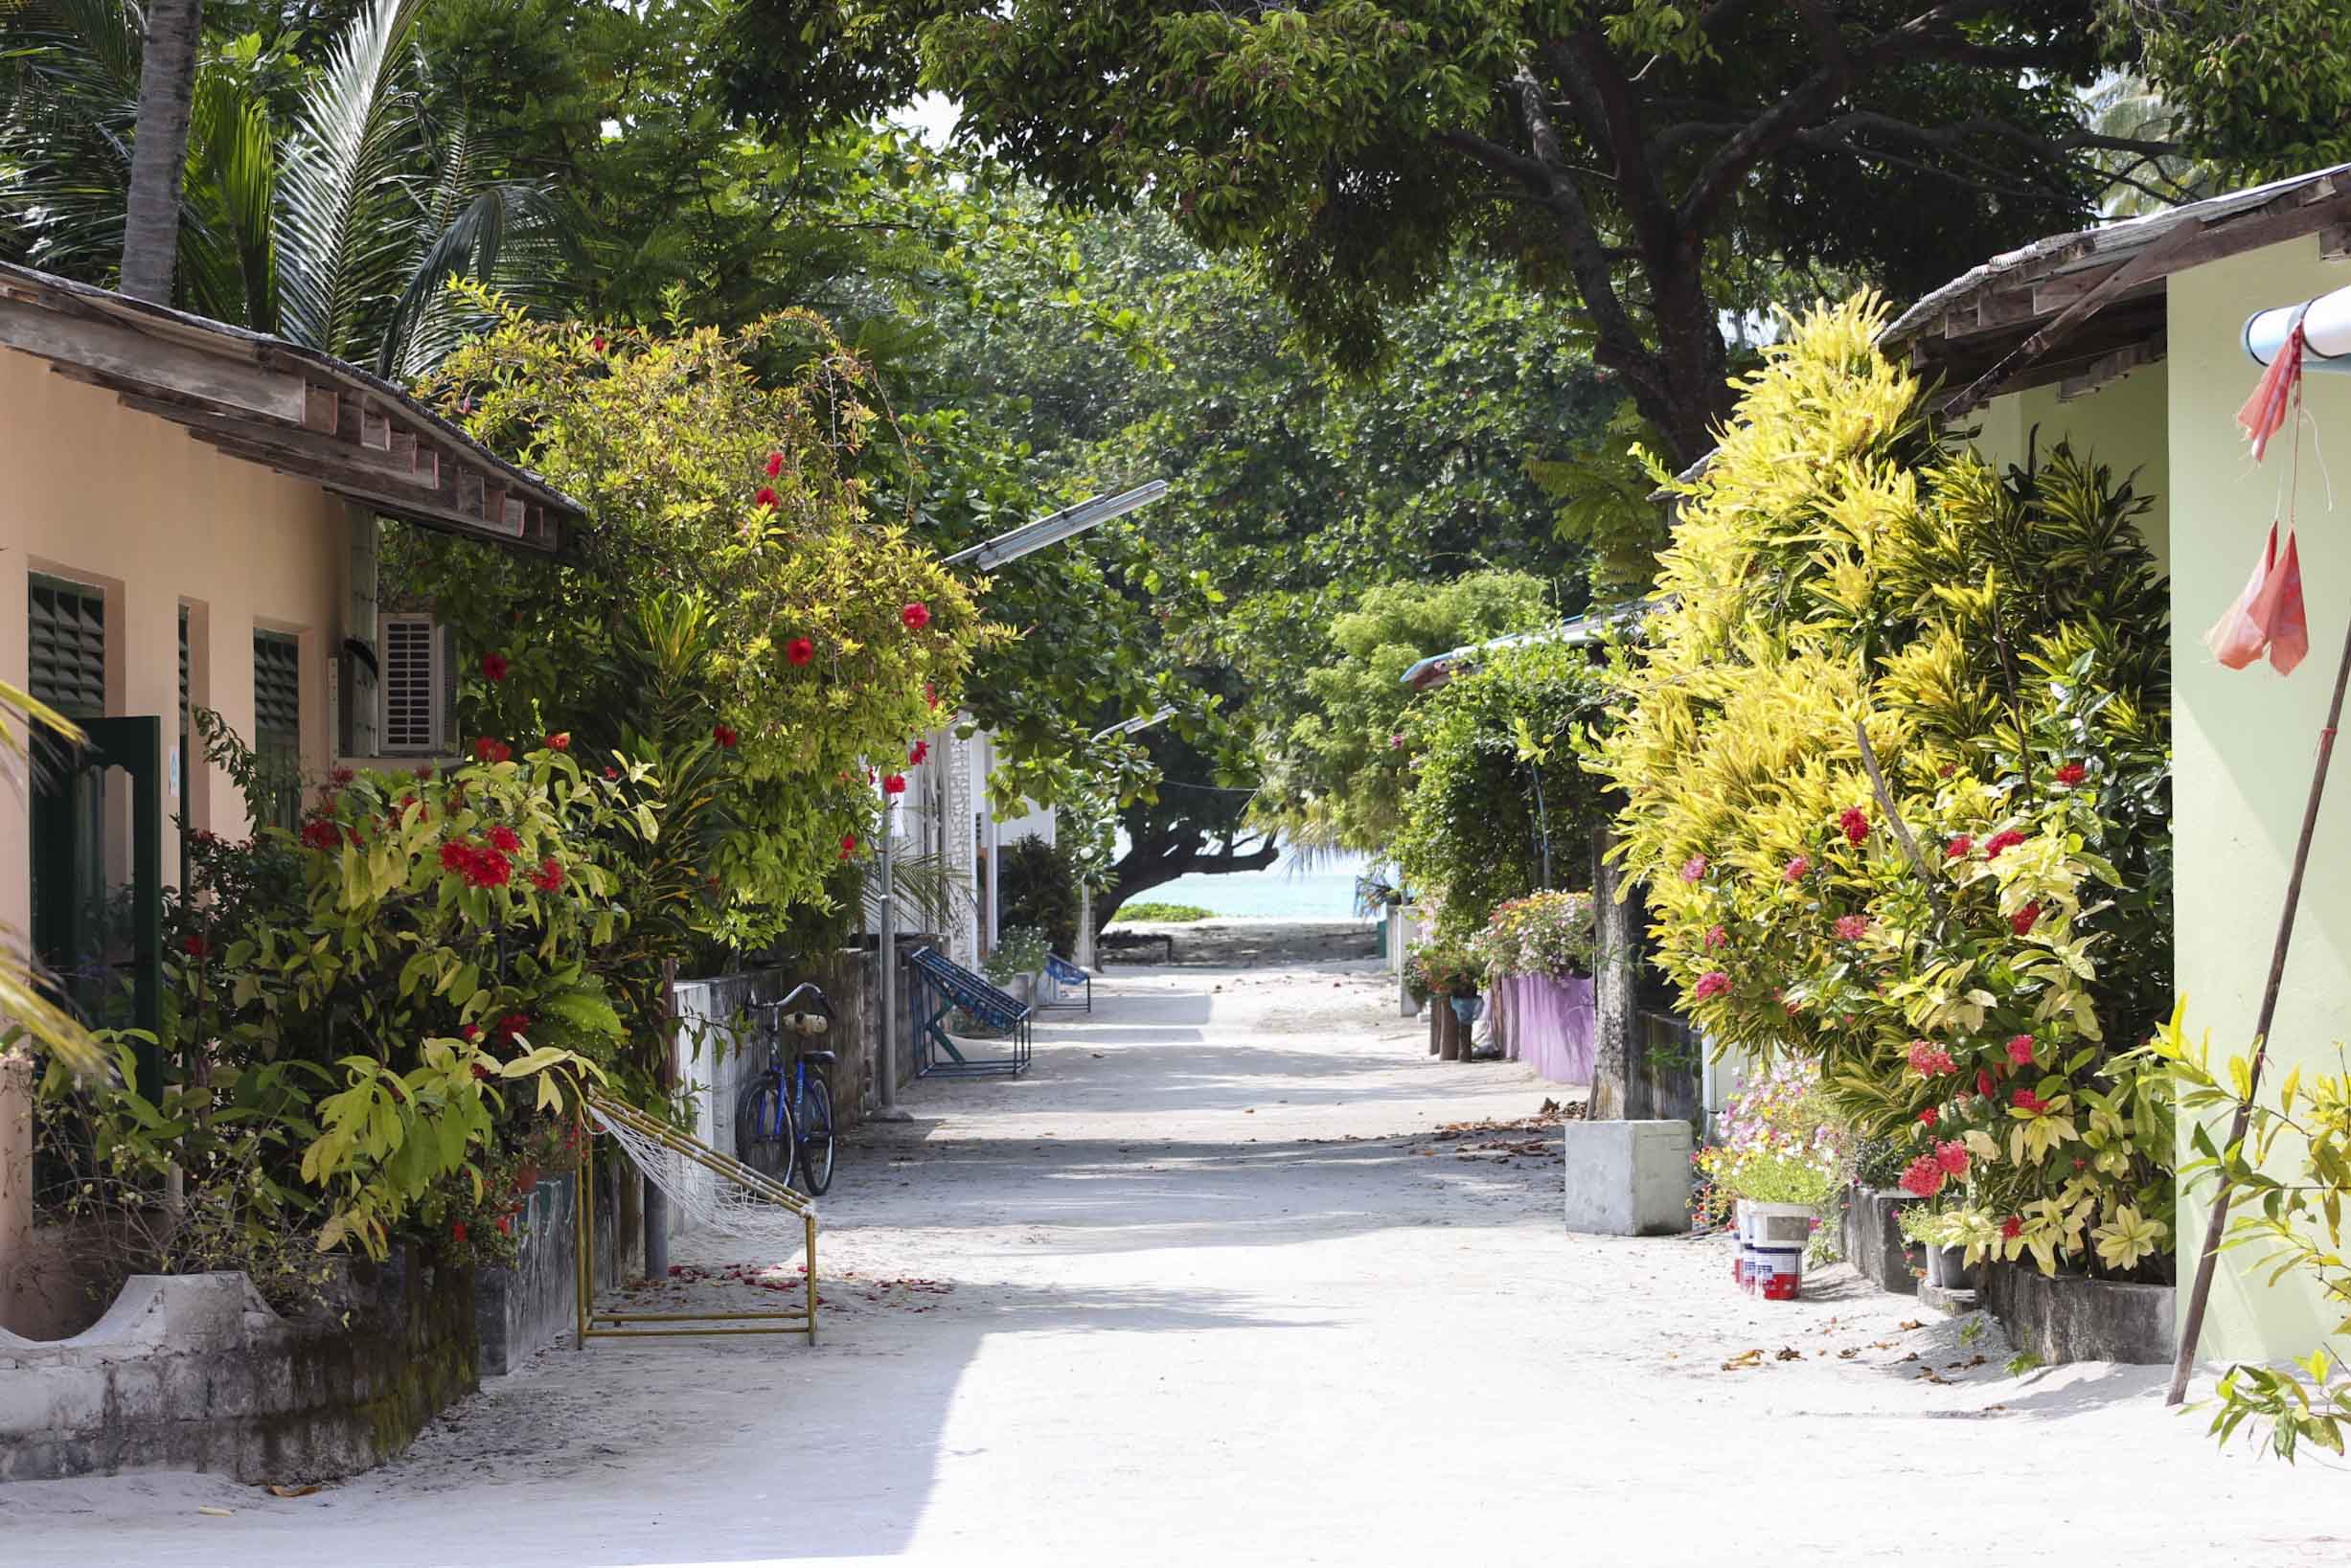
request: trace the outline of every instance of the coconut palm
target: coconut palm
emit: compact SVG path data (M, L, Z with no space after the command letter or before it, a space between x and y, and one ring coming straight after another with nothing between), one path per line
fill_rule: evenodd
M163 304L170 300L176 259L179 209L201 32L201 0L148 0L120 271L122 291L138 298Z
M258 82L268 61L255 40L242 40L199 64L193 93L173 302L198 313L269 331L409 379L436 361L464 328L443 286L452 275L474 277L527 297L542 284L555 254L556 208L537 185L486 178L463 108L437 122L419 95L414 26L427 0L377 0L353 18L303 88L287 126L277 128ZM138 112L141 24L128 0L0 0L0 245L51 271L97 278L124 240L128 130Z

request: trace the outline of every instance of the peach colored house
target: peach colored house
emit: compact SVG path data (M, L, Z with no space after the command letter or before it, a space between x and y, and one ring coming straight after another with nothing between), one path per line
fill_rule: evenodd
M93 747L29 772L21 759L0 763L0 926L66 976L69 991L111 990L152 1018L158 891L178 881L180 827L243 837L251 815L290 809L287 796L250 804L192 740L190 713L206 709L285 769L318 777L342 758L420 761L451 754L452 644L424 615L377 613L377 526L382 516L474 537L491 548L555 554L579 517L578 505L470 440L390 384L313 351L24 269L0 265L0 675L88 726ZM0 1069L0 1327L34 1335L57 1332L73 1311L34 1292L33 1173L22 1065Z

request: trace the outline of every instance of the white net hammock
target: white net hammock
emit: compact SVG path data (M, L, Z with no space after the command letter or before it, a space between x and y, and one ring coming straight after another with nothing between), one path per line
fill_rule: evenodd
M584 1107L595 1130L606 1134L647 1179L669 1199L684 1228L740 1239L781 1246L798 1246L813 1205L804 1196L717 1149L627 1103L602 1094L589 1093Z

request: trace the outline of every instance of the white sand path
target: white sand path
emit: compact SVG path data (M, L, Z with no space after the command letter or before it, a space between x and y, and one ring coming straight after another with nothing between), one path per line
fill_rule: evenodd
M950 1563L1870 1562L2255 1564L2351 1563L2351 1491L2340 1467L2214 1453L2196 1420L2161 1411L2158 1370L2082 1366L2007 1377L1997 1329L1965 1347L1951 1325L1833 1270L1804 1304L1766 1304L1736 1294L1721 1239L1571 1238L1558 1224L1557 1132L1536 1156L1509 1149L1529 1135L1431 1139L1441 1124L1528 1115L1553 1091L1512 1064L1438 1064L1368 963L1258 970L1118 968L1097 988L1098 1012L1046 1026L1029 1078L916 1084L910 1124L861 1134L826 1202L824 1340L600 1342L584 1356L559 1348L458 1408L382 1471L291 1501L206 1477L150 1475L0 1488L0 1564L610 1565L899 1557Z

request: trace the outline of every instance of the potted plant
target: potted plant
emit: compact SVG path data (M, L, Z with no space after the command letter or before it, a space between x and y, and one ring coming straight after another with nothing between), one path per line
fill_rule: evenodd
M1026 1004L1038 993L1038 978L1043 968L1049 948L1043 932L1034 926L1010 927L1000 934L995 946L982 966L983 973L991 982Z
M1798 1292L1806 1254L1812 1250L1821 1214L1842 1181L1850 1138L1820 1086L1815 1068L1786 1061L1758 1077L1728 1102L1717 1123L1720 1142L1699 1151L1695 1162L1699 1177L1712 1188L1716 1207L1726 1214L1735 1203L1742 1257L1737 1275L1742 1284L1777 1299L1793 1299Z

